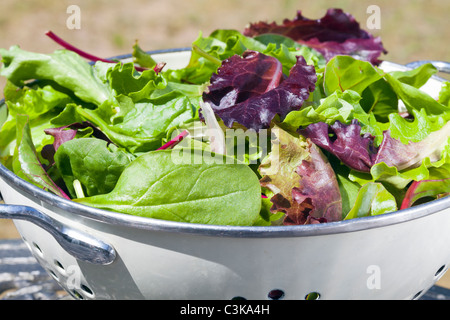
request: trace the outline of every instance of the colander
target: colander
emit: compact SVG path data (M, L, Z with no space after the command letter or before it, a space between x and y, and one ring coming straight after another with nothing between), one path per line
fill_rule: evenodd
M248 227L192 224L145 218L88 207L59 197L26 182L0 164L0 191L6 204L0 206L0 217L13 220L18 231L36 259L65 290L77 299L218 299L222 300L241 299L255 300L276 299L418 299L445 273L450 263L450 196L400 211L377 216L320 224L296 226ZM152 52L155 60L165 61L170 68L185 67L190 55L189 48ZM435 96L443 80L433 76L423 88ZM404 70L409 67L384 61L380 67L387 71Z

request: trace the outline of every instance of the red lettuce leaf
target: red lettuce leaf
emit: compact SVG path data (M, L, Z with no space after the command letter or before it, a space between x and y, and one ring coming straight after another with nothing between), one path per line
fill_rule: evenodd
M209 102L216 115L222 119L225 125L231 128L235 121L249 129L259 130L265 128L269 128L272 120L277 113L283 119L290 111L300 109L303 103L314 89L317 78L314 66L307 65L305 59L301 56L297 56L297 62L292 68L288 77L284 77L281 64L277 59L255 51L247 50L242 56L236 55L223 61L216 74L212 75L209 87L203 95L204 102Z
M361 126L355 118L349 125L337 121L331 125L321 122L311 124L304 128L299 128L298 133L311 140L318 146L334 155L343 163L352 169L362 172L370 172L370 170L375 164L384 163L390 167L394 167L398 170L410 169L420 166L424 159L428 158L430 162L436 162L441 158L441 154L447 142L449 136L450 124L446 124L439 130L430 133L427 137L420 141L416 142L403 143L400 139L393 138L389 130L383 131L383 139L379 147L374 147L374 137L367 133L361 136Z
M280 34L291 38L299 43L313 48L319 52L328 60L337 55L349 55L358 56L359 59L369 61L376 65L381 62L377 59L382 53L386 54L387 52L384 48L379 37L374 37L366 31L361 29L359 24L352 15L344 12L340 9L329 9L324 17L316 20L306 19L299 10L296 17L292 20L285 19L282 24L262 22L254 23L245 29L243 33L247 36L255 36L269 33Z
M351 124L347 125L337 121L333 124L329 125L323 122L314 123L309 125L304 129L298 129L299 133L308 138L314 143L323 149L335 155L340 160L349 167L355 170L363 172L369 172L374 162L377 151L374 145L374 137L367 134L361 135L361 126L357 120L352 120Z
M271 154L261 165L259 169L262 176L260 182L262 187L270 190L273 195L270 199L272 206L269 210L273 213L284 212L283 225L298 225L337 221L342 220L342 200L336 176L328 160L319 148L308 139L294 137L283 130L275 127L274 134L276 135Z

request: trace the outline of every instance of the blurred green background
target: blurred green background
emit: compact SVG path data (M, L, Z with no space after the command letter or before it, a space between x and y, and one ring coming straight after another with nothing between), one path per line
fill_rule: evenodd
M354 16L360 23L362 28L381 38L388 53L380 58L403 64L418 60L441 60L450 61L450 24L449 20L450 0L340 0L336 1L326 0L185 0L53 0L0 0L0 47L7 48L16 44L24 49L44 53L49 53L60 47L44 35L47 30L51 30L69 42L97 56L108 57L131 52L132 46L137 39L144 50L154 50L178 47L188 47L201 31L206 35L218 28L236 29L242 31L248 23L260 21L279 22L286 18L293 19L299 9L306 18L315 19L322 17L328 8L340 8ZM380 9L380 29L371 30L367 29L367 21L372 14L366 11L369 5L377 5ZM72 5L77 5L80 9L80 29L69 29L66 23L72 13L66 10ZM0 220L0 238L13 238L19 236L11 222ZM4 86L5 80L0 78L0 89Z

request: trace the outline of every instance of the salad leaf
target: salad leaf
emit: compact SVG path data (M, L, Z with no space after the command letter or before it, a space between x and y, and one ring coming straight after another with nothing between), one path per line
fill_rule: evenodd
M430 169L430 177L425 180L417 181L413 181L409 187L404 198L400 209L408 208L419 202L425 199L435 199L441 197L450 195L450 166L447 166L439 168L434 168Z
M119 177L127 165L135 158L130 154L103 140L95 138L82 138L80 139L72 139L62 143L55 153L55 163L72 197L76 198L76 193L73 186L73 182L77 180L82 184L85 196L91 196L111 192L115 186Z
M259 170L262 176L261 180L261 187L269 189L274 195L269 199L273 204L271 213L284 212L283 224L287 225L298 224L305 224L338 221L342 219L342 203L338 183L334 172L329 162L316 145L302 137L295 137L280 128L274 128L276 137L273 142L271 154L261 164Z
M270 33L281 34L289 37L300 43L308 46L318 51L328 60L337 55L357 55L359 59L369 61L374 64L379 64L378 57L383 53L387 53L383 46L379 37L374 37L367 32L361 29L358 22L351 15L344 12L340 9L329 9L322 18L315 20L305 18L299 10L297 16L292 20L285 19L282 24L262 22L253 23L242 32L247 36L255 36Z
M399 81L406 84L418 89L422 87L429 80L431 76L437 73L437 69L430 63L426 63L416 68L411 70L401 71L393 71L388 73Z
M107 194L73 200L94 207L130 214L158 219L186 222L225 225L251 225L259 220L259 215L261 207L261 189L257 176L247 165L239 164L228 164L206 163L202 160L201 150L186 150L192 154L191 162L176 164L171 159L172 155L170 150L155 151L144 154L133 161L123 172L113 191Z
M357 120L352 120L351 124L347 125L337 121L331 125L322 122L310 124L305 128L299 130L299 133L308 138L315 144L333 154L345 164L355 170L363 172L369 172L372 165L374 157L377 151L374 145L374 137L368 134L361 135L361 126Z
M450 81L445 81L439 93L439 95L438 102L444 105L446 105L450 107Z
M76 96L84 101L98 105L104 102L112 99L111 92L109 88L101 81L95 73L93 68L82 58L77 54L71 51L63 50L58 50L51 54L43 54L26 51L21 49L17 46L13 46L8 50L0 49L3 65L0 70L0 74L19 87L26 81L35 79L46 80L51 80L55 82L59 85L73 92Z
M17 141L13 161L13 170L16 175L29 182L39 187L52 192L66 199L70 199L60 187L56 185L54 181L49 176L43 167L38 156L32 140L32 136L29 124L29 119L27 115L16 115L17 125Z
M105 76L111 89L113 89L116 95L125 95L131 98L135 102L145 99L150 97L155 90L167 88L167 80L161 75L152 70L145 70L141 72L136 71L133 63L126 63L122 64L118 63L112 67L108 68Z
M361 97L357 92L350 90L343 92L337 90L330 95L320 100L320 103L304 106L299 110L290 111L281 124L287 126L294 131L301 127L305 127L312 123L323 122L329 124L339 121L342 123L349 123L353 118L354 120L356 114L363 114L365 113L360 104Z
M120 105L120 112L115 114L108 103L94 110L80 107L76 108L77 113L86 121L90 122L96 126L113 142L118 146L126 149L130 152L144 152L156 149L162 145L162 140L170 129L194 118L197 112L188 97L174 91L170 94L165 95L154 99L146 99L134 104L130 97L121 95L117 97Z
M13 155L16 136L16 116L20 114L24 114L28 115L30 129L33 135L35 145L39 150L48 138L43 134L42 126L48 126L48 121L61 111L67 103L72 101L68 95L59 91L48 85L28 87L29 86L17 87L8 81L5 90L5 101L8 113L7 117L0 130L0 153L4 163Z
M370 171L370 174L351 171L348 177L353 181L363 185L369 182L379 181L388 183L398 190L402 190L408 186L411 181L418 181L430 179L432 171L442 168L446 168L450 163L450 139L447 135L447 142L444 146L439 148L442 150L439 160L432 159L428 156L423 156L420 162L413 163L413 166L400 170L396 167L390 166L383 162L380 162L373 165ZM400 193L403 200L404 194Z
M371 84L382 78L382 76L369 62L358 60L350 56L336 56L327 63L324 74L324 88L327 95L331 94L337 90L344 91L350 89L360 94Z
M412 110L421 108L422 106L426 107L427 113L434 115L439 115L450 112L450 106L446 106L440 103L428 94L413 86L409 84L400 81L398 76L396 77L388 73L383 76L391 86L398 96L403 102L408 112L412 113Z
M375 164L383 162L390 167L396 167L399 171L408 168L413 168L419 166L423 159L429 158L431 162L435 162L441 159L441 155L447 143L450 132L450 121L442 129L433 132L420 141L416 142L412 142L405 144L398 140L391 137L389 131L385 132L383 141L379 148L376 156L373 160L374 165Z
M361 94L361 107L369 114L373 114L376 120L384 123L389 122L389 116L392 114L398 114L399 108L399 102L398 96L386 80L383 78L376 81L365 88Z
M146 53L139 45L137 39L135 43L133 46L132 56L133 58L133 62L136 63L142 67L149 68L154 68L157 64L157 62L153 59L151 55Z
M372 216L397 211L397 205L395 197L390 193L386 189L383 184L379 183L370 182L361 187L356 200L354 206L346 216L343 220L355 219L353 218Z
M211 84L203 96L204 101L210 103L216 115L224 121L225 125L231 128L235 121L249 129L259 130L270 126L271 120L278 114L282 119L292 110L299 109L314 89L317 78L314 67L307 65L303 57L299 56L297 63L291 70L290 76L282 81L281 66L278 60L254 51L246 51L242 57L236 55L224 61L221 68L211 78Z
M237 30L227 29L219 29L212 32L209 36L205 37L200 33L199 37L192 43L191 57L188 65L184 68L177 70L168 70L163 74L171 81L182 83L199 84L209 82L211 75L217 72L223 61L235 55L242 55L246 50L255 51L276 58L282 65L283 75L288 76L291 69L297 62L297 56L302 55L308 64L321 68L326 64L321 54L306 46L302 46L289 38L279 35L263 35L255 38L247 37Z

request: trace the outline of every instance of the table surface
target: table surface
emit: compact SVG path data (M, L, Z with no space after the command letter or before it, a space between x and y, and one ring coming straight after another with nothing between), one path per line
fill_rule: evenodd
M64 291L56 281L40 266L25 244L21 239L5 239L0 241L0 300L65 300L74 299L68 293ZM434 286L419 299L424 300L450 300L450 289L438 286Z

